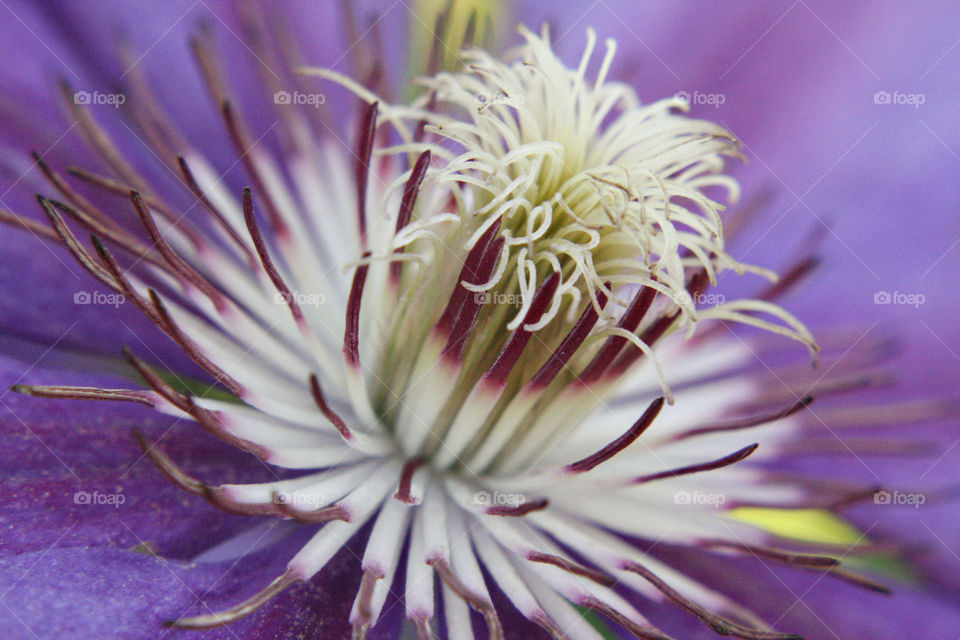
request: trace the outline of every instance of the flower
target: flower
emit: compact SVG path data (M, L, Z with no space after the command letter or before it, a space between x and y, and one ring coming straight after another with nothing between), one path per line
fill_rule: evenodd
M377 626L398 570L405 570L404 608L424 637L438 624L433 575L440 578L447 635L470 637L469 605L481 613L492 638L504 633L492 593L499 592L529 621L558 636L591 637L591 620L570 605L582 606L641 637L664 637L613 584L653 601L672 600L717 631L742 637L785 637L731 599L631 541L644 540L757 555L879 587L862 576L839 569L833 555L772 548L771 526L758 526L757 514L838 501L839 497L788 475L776 477L741 460L782 456L802 431L801 413L811 400L768 393L748 364L761 341L740 343L698 326L709 318L751 323L814 344L801 322L770 301L811 268L807 260L756 298L702 308L707 285L726 269L758 271L728 256L714 189L736 187L720 170L737 149L723 129L679 114L684 105L673 99L643 107L629 88L606 82L612 44L596 78L586 81L593 39L578 69L567 69L550 51L547 39L528 33L512 65L476 50L465 72L440 72L425 81L426 93L409 105L393 103L336 71L315 72L341 82L363 99L352 156L321 137L306 138L301 108L323 104L283 87L272 95L293 143L281 164L254 144L204 41L194 48L251 183L238 202L222 189L201 152L176 140L147 94L132 107L155 128L151 142L213 219L194 228L110 144L73 91L73 115L118 179L80 170L73 174L106 192L126 196L143 229L140 237L77 193L41 157L36 160L63 199L38 198L53 230L15 220L66 245L95 277L150 318L232 396L218 400L178 388L131 351L126 356L151 390L29 385L16 388L31 395L130 401L187 419L270 465L304 472L259 483L210 484L184 471L160 446L139 435L145 453L174 484L230 512L322 524L262 591L231 609L173 620L175 626L205 628L248 616L281 591L322 571L342 547L368 527L349 621L358 637ZM64 215L93 232L91 250L76 238ZM672 396L667 378L678 388L673 410L657 394ZM746 312L769 312L779 324ZM330 221L329 212L356 212Z

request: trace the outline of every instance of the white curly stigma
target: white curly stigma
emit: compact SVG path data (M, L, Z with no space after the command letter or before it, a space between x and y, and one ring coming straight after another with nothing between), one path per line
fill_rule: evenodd
M595 56L596 35L589 29L587 45L576 69L569 68L552 52L546 28L539 36L520 26L525 42L502 61L479 49L464 50L465 69L420 79L427 92L411 106L384 105L380 117L394 127L403 143L377 151L382 155L429 150L443 163L431 170L435 184L449 187L460 219L459 230L449 238L469 249L495 224L505 241L497 267L487 282L463 285L474 292L496 290L522 299L505 326L512 331L521 325L537 289L555 272L562 276L552 305L532 330L544 328L563 312L569 323L585 300L602 290L615 304L598 312L612 322L637 286L648 286L662 294L659 304L679 313L673 329L693 332L701 318L748 323L796 339L817 351L813 337L802 324L775 304L733 302L698 311L698 300L687 291L691 270L703 269L711 284L722 271L751 272L776 281L775 273L736 261L727 253L720 214L726 205L707 194L725 193L728 202L739 196L738 182L723 172L727 158L740 157L737 140L720 125L686 116L687 102L675 97L643 105L632 88L607 77L617 46L610 39L594 80L587 78L587 69ZM335 71L308 68L303 72L332 79L370 101L378 98ZM425 123L426 139L415 137L416 123ZM415 214L412 230L431 223Z
M551 51L546 32L540 37L521 27L526 42L506 64L477 49L465 52L467 68L461 73L442 73L423 81L442 113L429 118L429 130L460 151L437 181L469 185L476 203L471 215L482 220L469 242L473 242L495 219L500 222L511 264L504 276L515 278L521 291L533 291L525 265L559 264L566 284L576 283L580 289L630 284L653 286L673 300L690 320L696 317L693 304L685 292L685 266L702 265L713 276L718 270L741 267L725 253L720 213L724 206L703 194L706 187L719 186L736 198L737 182L722 173L725 156L738 156L736 140L720 126L680 114L687 106L675 98L642 106L631 87L606 80L616 45L610 40L598 74L592 83L585 76L594 52L595 35L588 31L588 44L577 69L568 69Z

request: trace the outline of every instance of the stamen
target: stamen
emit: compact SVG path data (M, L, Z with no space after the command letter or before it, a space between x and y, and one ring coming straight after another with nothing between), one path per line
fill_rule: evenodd
M890 595L894 592L889 587L879 582L862 575L856 574L842 568L834 568L828 571L826 575L839 579L859 587L865 588L884 595Z
M267 216L277 237L282 239L288 236L289 230L270 192L266 187L266 183L253 158L255 143L251 141L234 110L230 102L224 101L220 107L229 133L238 154L241 159L260 198L262 199Z
M353 624L353 634L355 639L362 639L366 637L366 633L369 628L372 616L371 605L374 589L378 580L383 579L384 575L380 572L376 572L368 569L363 572L357 600L357 610L360 621Z
M484 376L484 381L488 384L503 386L520 357L527 344L534 333L522 326L516 329L494 363ZM560 273L553 273L541 286L535 295L530 308L524 318L524 325L536 324L544 314L553 298L560 281Z
M462 308L441 356L458 363L462 362L466 345L481 309L482 302L477 295L469 296L466 289L458 284L458 288L464 291ZM497 237L488 245L474 271L475 281L468 281L469 284L481 284L487 280L493 272L506 240L502 237Z
M142 243L139 239L122 229L114 222L100 222L98 217L92 216L82 210L74 208L56 200L48 200L51 205L76 221L94 234L106 238L139 260L144 260L163 270L174 278L178 277L167 262L152 247Z
M595 453L565 467L565 470L571 473L580 473L588 471L611 458L631 444L645 432L657 417L662 408L665 401L664 397L659 397L652 402L633 426L617 439Z
M748 628L708 611L703 607L685 597L668 585L651 571L636 562L626 562L622 569L641 576L674 602L691 613L713 629L718 634L732 636L749 640L803 640L803 636Z
M228 513L239 515L257 516L289 517L301 522L307 523L326 522L332 520L349 520L349 514L342 508L337 505L313 512L296 510L275 499L270 502L251 503L239 502L229 497L221 487L211 486L191 476L184 471L156 444L151 444L141 431L135 429L133 434L144 454L173 485L193 495L202 496L213 505Z
M420 617L414 617L412 620L417 630L418 640L435 640L435 637L430 626L430 621L428 618Z
M528 390L536 392L546 388L579 348L592 330L598 319L598 313L596 308L603 308L607 299L603 291L597 291L597 306L588 303L577 322L567 335L563 341L528 384Z
M96 235L90 235L90 241L102 263L117 284L119 291L160 328L164 330L164 323L154 307L149 304L133 287L112 254Z
M436 329L441 335L450 336L468 296L468 290L462 286L462 282L484 282L477 275L478 266L485 255L499 228L498 223L491 226L480 238L468 254L459 275L447 305L436 325Z
M123 180L137 190L144 193L149 193L149 189L142 181L137 172L124 158L116 148L110 138L91 115L89 109L84 105L79 104L73 99L74 93L73 89L65 80L61 80L60 87L68 110L78 124L89 144L96 150L107 165Z
M38 397L57 399L89 399L115 401L129 401L144 404L151 407L155 406L153 401L142 391L123 389L106 389L90 387L50 386L23 385L18 384L10 387L12 392Z
M157 393L180 410L191 416L205 429L228 444L264 459L269 456L269 452L266 448L234 435L225 428L216 412L210 411L198 405L193 397L178 392L161 378L154 369L133 354L128 348L124 347L123 352L127 360Z
M415 497L411 495L411 488L413 477L418 468L426 461L421 457L415 457L407 461L404 465L401 473L401 477L397 492L393 495L399 501L409 505L415 504L419 501Z
M426 175L431 159L431 153L428 149L418 157L409 177L405 184L396 226L396 234L409 224L422 183ZM402 270L402 262L397 261L391 263L390 268L391 281L395 284L399 283ZM403 247L394 250L395 254L403 253Z
M550 618L543 614L534 614L531 618L532 621L549 633L554 640L571 640L558 625Z
M655 321L639 336L641 341L649 347L651 347L664 336L667 331L680 317L680 311L676 310L670 314L662 316ZM688 279L686 288L692 299L696 300L706 288L709 283L709 276L705 268L699 268ZM618 376L626 372L644 353L637 349L630 349L621 355L614 363L610 370L610 376Z
M187 263L174 251L159 232L149 207L138 192L130 191L129 196L151 240L172 268L182 279L195 287L202 292L212 301L218 312L223 313L227 307L223 294L213 286L210 282Z
M33 220L19 216L5 209L0 208L0 222L12 226L18 226L37 236L57 243L61 243L61 237L54 230L47 226Z
M501 622L491 603L471 592L456 576L444 560L440 558L432 558L427 561L434 569L447 586L483 616L488 628L490 640L503 640L504 634Z
M337 430L345 440L350 441L354 438L351 431L344 421L330 408L326 401L320 385L318 377L314 374L310 374L309 381L312 395L317 406L321 412L331 423Z
M577 378L578 383L582 385L588 385L599 379L628 341L622 336L611 336L584 371ZM640 323L652 303L657 292L652 287L642 287L637 293L618 323L618 328L632 333Z
M116 290L121 287L117 282L80 244L72 232L66 225L63 219L51 205L49 201L42 196L37 195L37 200L47 215L54 230L60 238L61 243L65 245L74 257L88 272L110 288Z
M660 479L677 477L721 468L735 464L741 461L750 455L759 447L759 443L754 443L724 457L711 462L688 466L676 469L638 477L632 480L631 483L636 484L644 483Z
M721 540L705 541L700 545L707 549L717 549L735 551L773 560L789 565L810 568L832 568L840 565L840 560L833 557L793 553L768 547L738 543Z
M304 321L302 311L284 280L275 266L257 225L250 187L244 187L242 201L245 223L254 245L257 254L263 267L271 281L288 306L296 322L301 325Z
M690 437L712 433L733 431L776 422L794 414L809 406L815 399L811 396L807 396L786 409L778 411L740 419L729 422L700 427L684 431L674 436L670 441L677 441L686 439Z
M362 296L370 264L364 263L356 268L347 303L343 352L348 364L354 368L359 367L360 362L359 349L359 319ZM363 258L369 257L370 252L364 252Z
M350 518L349 511L341 505L337 504L313 510L307 510L301 509L286 501L286 497L278 492L274 492L273 497L273 503L283 514L300 522L318 524L338 520L349 522Z
M590 610L598 612L629 631L642 640L676 640L671 636L667 635L655 627L643 625L639 625L612 607L593 597L587 597L580 604Z
M293 574L288 570L274 580L265 588L247 600L232 608L219 613L179 619L165 622L165 626L187 629L210 629L234 622L255 612L273 598L301 578Z
M248 264L255 270L259 270L260 264L254 257L247 244L232 225L228 223L226 217L211 201L196 181L193 173L184 157L178 155L177 160L180 171L187 186L200 203L212 214L219 225L228 235L247 259Z
M44 174L48 181L66 198L75 206L81 210L89 213L92 218L94 218L105 226L110 226L113 222L88 200L69 185L60 174L54 171L46 162L38 152L32 150L31 154L35 162Z
M378 102L372 102L368 106L363 115L360 128L360 136L358 140L354 167L357 192L357 210L359 235L363 249L367 249L366 210L367 190L370 171L370 165L377 122Z
M189 493L201 496L207 496L209 492L209 486L187 474L174 463L170 457L155 444L151 444L140 430L134 429L133 434L145 455L149 458L167 479L177 487Z
M776 283L772 284L757 297L764 300L772 300L779 297L791 289L805 277L819 266L821 261L819 256L814 255L806 258L797 263L784 274L779 279Z
M530 551L525 555L528 561L552 565L576 575L586 578L602 586L610 588L616 584L616 580L611 576L601 571L584 566L580 564L556 555L542 552Z
M245 388L200 351L194 342L181 330L168 311L165 304L153 288L149 288L148 293L160 320L159 324L192 359L214 377L217 382L223 384L231 393L241 399L245 394Z

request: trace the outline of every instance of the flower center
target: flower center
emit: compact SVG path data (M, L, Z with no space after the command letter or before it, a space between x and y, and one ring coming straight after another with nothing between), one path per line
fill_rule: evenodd
M720 126L684 116L685 103L674 98L643 106L631 88L606 79L616 46L609 41L595 81L585 77L596 45L592 31L578 69L568 69L552 52L546 38L521 29L526 42L512 62L502 62L479 50L465 51L465 71L440 73L422 80L427 92L410 107L383 105L377 117L393 126L402 143L360 150L393 159L410 158L411 169L393 184L403 186L395 235L370 248L356 274L361 287L372 261L391 260L382 299L363 301L374 306L364 338L373 342L363 383L368 387L372 418L394 436L405 456L476 473L524 469L536 447L550 445L610 392L625 372L645 356L668 399L672 398L650 349L665 333L694 329L698 321L697 294L723 270L767 272L735 262L726 252L720 214L724 206L706 193L723 192L735 199L738 184L722 172L726 157L739 156L734 138ZM762 309L787 320L789 335L812 344L803 327L771 305ZM342 83L367 100L376 96L333 71L307 70ZM735 317L715 308L716 317Z

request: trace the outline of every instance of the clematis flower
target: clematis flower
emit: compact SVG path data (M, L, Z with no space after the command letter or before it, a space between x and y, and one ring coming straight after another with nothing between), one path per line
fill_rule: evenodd
M184 354L172 357L143 323L117 344L141 384L69 380L28 383L18 376L12 389L61 407L56 429L82 418L84 405L53 400L115 401L123 433L83 434L78 447L112 449L132 428L149 470L137 466L137 488L115 489L128 473L104 472L104 486L71 495L77 509L116 507L116 519L90 529L136 539L136 553L105 549L56 557L32 597L29 557L5 568L33 602L53 606L57 572L105 571L104 580L81 601L95 612L128 598L162 614L169 626L251 637L369 637L407 632L410 637L670 638L716 633L743 638L796 638L802 632L769 615L773 598L742 593L743 587L786 584L768 565L782 564L859 591L886 592L875 555L889 549L837 515L852 505L892 495L883 487L795 467L791 458L831 448L816 431L830 426L809 409L814 397L827 399L852 427L865 420L845 394L882 382L872 369L888 357L880 345L830 334L819 371L808 367L820 349L804 322L777 303L815 269L816 257L803 251L781 274L735 258L728 245L752 214L729 170L744 153L737 137L720 124L689 115L691 93L647 102L628 84L610 80L619 59L612 39L599 46L593 29L572 63L557 57L550 30L519 29L519 43L505 53L479 46L494 41L494 18L478 5L453 3L446 9L413 13L443 34L413 61L424 66L411 88L391 86L389 62L358 54L352 73L301 61L296 37L254 5L241 5L242 43L260 63L261 83L234 81L209 29L191 39L192 54L215 108L198 130L220 126L230 147L182 133L130 47L122 47L125 87L114 92L61 82L63 102L81 143L60 163L36 152L40 217L2 210L3 220L67 251L103 288L75 292L75 304L135 308ZM57 620L57 634L155 638L165 632L153 615L113 618L94 613L77 622ZM270 108L280 144L266 142L247 116L257 96ZM175 448L141 423L166 415L185 428ZM14 633L42 634L23 599L8 608ZM715 287L732 274L757 283L753 292L736 298ZM905 420L942 416L939 404L894 405ZM123 517L128 500L144 511L144 536ZM160 489L162 478L187 495L150 504ZM196 586L208 592L193 613L179 596ZM16 548L31 549L21 523L10 536ZM217 161L244 171L225 180ZM743 566L742 558L762 561L763 574ZM128 147L116 141L124 129L136 142ZM54 548L73 531L60 525ZM350 94L327 101L338 85ZM879 439L853 448L885 448ZM343 32L357 32L348 13Z

